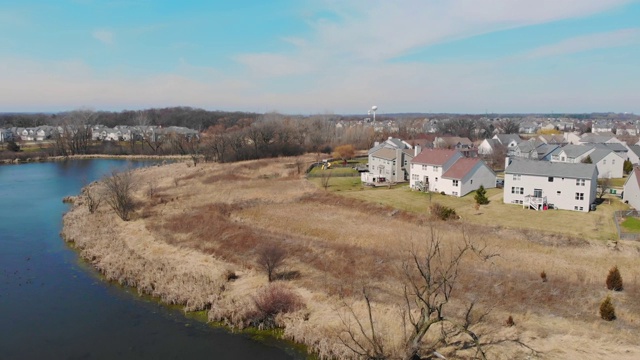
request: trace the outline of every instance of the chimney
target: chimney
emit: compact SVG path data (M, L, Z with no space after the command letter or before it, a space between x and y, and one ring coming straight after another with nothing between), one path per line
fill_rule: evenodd
M510 157L508 156L506 156L505 159L505 171L509 165L510 165L511 161Z
M414 150L414 157L419 155L422 149L421 148L419 145L415 145Z

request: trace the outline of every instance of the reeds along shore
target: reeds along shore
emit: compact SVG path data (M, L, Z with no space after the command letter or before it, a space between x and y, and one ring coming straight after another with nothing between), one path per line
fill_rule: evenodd
M266 274L258 269L256 248L265 244L287 248L287 258L280 278L274 282L296 296L300 306L274 316L273 323L283 328L285 337L306 345L321 358L364 358L350 349L354 341L366 343L371 327L365 320L363 332L356 321L370 319L361 289L369 290L374 330L386 354L393 358L403 358L406 353L406 336L412 332L403 315L403 267L410 249L423 249L433 228L442 242L455 248L463 239L461 228L474 243L500 254L487 262L468 256L462 261L454 295L448 305L448 314L460 318L471 301L477 304L473 329L488 346L484 346L489 358L561 358L565 359L600 358L613 354L620 359L640 358L634 339L640 323L637 283L637 247L623 246L613 253L605 245L556 237L550 246L548 240L515 230L432 221L419 214L410 214L328 193L299 176L292 165L294 159L283 158L230 164L203 164L194 168L182 163L136 170L138 208L132 221L122 222L104 203L91 215L81 194L64 218L63 236L109 280L133 286L170 304L184 305L186 311L208 309L210 319L238 327L258 324L259 300L269 287ZM607 292L599 269L615 261L627 279L624 294L613 294L618 318L614 324L601 322L596 313L599 302ZM439 341L442 329L428 333L423 344L436 344L439 351L450 358L474 358L475 348L461 349L462 335L449 344ZM539 274L544 269L549 281L541 282ZM504 324L510 315L516 326ZM510 341L515 339L536 351Z
M118 155L96 154L90 154L86 155L55 156L41 156L31 157L27 156L10 159L0 159L0 164L18 164L36 162L51 162L64 161L76 159L113 159L136 160L172 160L170 161L182 160L186 161L191 160L191 157L187 155Z

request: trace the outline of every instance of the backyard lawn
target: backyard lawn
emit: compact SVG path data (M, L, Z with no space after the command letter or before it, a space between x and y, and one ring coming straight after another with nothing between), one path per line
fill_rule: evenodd
M455 209L456 213L465 221L472 223L561 233L582 238L606 240L617 238L616 230L613 216L614 211L627 209L628 205L623 204L616 196L605 197L605 201L597 207L596 211L587 213L562 210L537 211L525 209L521 206L503 203L503 194L502 189L487 189L487 196L490 200L490 204L481 206L479 210L475 209L474 191L461 198L433 193L425 193L411 190L407 184L398 185L390 188L385 187L373 188L362 186L359 178L336 178L330 179L328 191L337 192L342 195L392 207L411 212L422 213L428 213L431 204L437 203ZM321 179L309 179L319 185ZM637 226L640 232L640 219Z
M640 233L640 219L633 217L628 217L621 224L624 230L628 232L636 233Z

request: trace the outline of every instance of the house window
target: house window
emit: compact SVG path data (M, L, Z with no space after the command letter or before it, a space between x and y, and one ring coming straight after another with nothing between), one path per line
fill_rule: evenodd
M577 179L576 181L576 185L579 186L585 186L585 179Z
M470 182L470 184L473 184L473 179L471 179Z
M453 196L458 196L458 192L454 191L452 193Z
M513 180L521 180L521 175L519 174L514 174L513 176Z
M554 180L554 178L552 177L548 177L548 182L553 182Z
M453 186L456 187L459 185L459 181L457 180L452 180Z
M561 195L561 191L557 191L557 195Z
M612 159L612 165L615 165L615 159Z
M522 187L512 187L511 193L514 194L524 194L524 188Z
M578 211L576 210L578 210L578 206L574 206L574 210Z
M603 160L603 165L606 165L606 159Z
M435 182L439 181L438 180L438 177L435 177Z
M565 161L565 157L563 157L565 156L561 157L561 161L564 162Z
M439 167L437 166L433 166L433 170L432 168L433 171L438 171Z
M575 199L578 200L584 200L584 193L576 193Z
M422 170L427 170L427 165L422 165Z
M583 206L579 207L579 211L583 211L583 207L581 207Z

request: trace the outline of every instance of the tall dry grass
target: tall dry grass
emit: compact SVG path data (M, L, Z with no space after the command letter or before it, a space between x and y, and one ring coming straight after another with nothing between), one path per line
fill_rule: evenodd
M338 339L345 326L354 320L347 315L350 307L357 316L365 316L366 310L360 293L363 285L372 291L376 325L384 336L385 347L399 357L406 332L400 317L403 277L400 269L411 249L420 249L428 238L429 226L435 226L439 235L452 247L460 243L463 232L478 246L500 254L486 261L471 257L465 259L450 308L453 314L461 312L469 301L475 301L480 309L491 309L490 314L476 327L484 341L498 343L488 350L492 358L526 358L530 350L503 340L517 338L541 352L536 357L576 359L610 356L632 359L640 356L635 341L640 322L638 247L635 243L622 242L615 246L541 231L505 229L461 222L432 222L427 215L401 211L379 204L328 194L289 172L293 159L282 158L234 164L204 164L196 168L178 164L139 170L137 175L143 183L155 179L157 186L153 197L138 193L139 217L128 223L121 222L103 206L91 215L80 200L64 218L64 236L109 279L133 286L166 302L185 305L186 309L210 309L209 317L236 326L244 326L255 309L253 298L267 282L266 276L258 271L256 264L258 245L269 243L286 248L288 254L284 271L300 274L287 282L305 305L304 310L277 315L274 322L285 328L285 336L307 345L322 358L358 358ZM625 291L611 295L619 318L611 323L603 323L598 316L598 305L606 295L605 280L608 270L617 263L625 282ZM470 357L474 352L456 349L454 345L440 344L440 351L453 357ZM515 327L506 327L505 320L513 316ZM541 282L540 271L546 271L548 282ZM229 280L229 272L236 273L237 279ZM430 335L435 342L439 334Z

